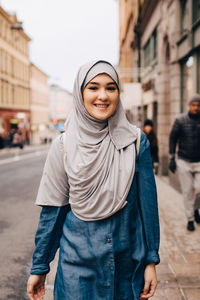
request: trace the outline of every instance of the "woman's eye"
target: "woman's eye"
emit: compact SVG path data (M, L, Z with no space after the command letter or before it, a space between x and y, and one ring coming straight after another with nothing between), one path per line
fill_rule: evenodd
M90 90L97 90L97 87L93 86L87 88Z
M114 87L108 87L107 89L110 91L115 91L117 88L113 86Z

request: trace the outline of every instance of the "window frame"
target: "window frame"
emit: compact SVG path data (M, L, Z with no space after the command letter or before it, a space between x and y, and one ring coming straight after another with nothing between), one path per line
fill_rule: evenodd
M194 24L200 20L200 0L193 0L192 3L192 23Z
M156 60L157 56L157 28L155 28L150 37L145 44L143 48L144 60L144 66L145 68L149 66L152 62Z

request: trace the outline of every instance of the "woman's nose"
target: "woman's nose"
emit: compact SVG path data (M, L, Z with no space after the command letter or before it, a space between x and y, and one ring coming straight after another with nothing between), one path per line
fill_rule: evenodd
M101 100L106 100L107 98L107 94L105 89L103 88L99 90L99 93L98 98Z

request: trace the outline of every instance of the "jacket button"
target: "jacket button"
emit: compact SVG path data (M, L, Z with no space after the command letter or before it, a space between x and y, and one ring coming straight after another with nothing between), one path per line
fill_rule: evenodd
M108 238L107 241L109 243L111 243L111 239Z
M113 264L111 263L110 262L109 267L113 267Z

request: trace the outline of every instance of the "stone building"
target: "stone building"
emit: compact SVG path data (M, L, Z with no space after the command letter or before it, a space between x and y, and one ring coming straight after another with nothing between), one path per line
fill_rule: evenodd
M123 1L125 0L119 0L119 46L120 52L118 65L120 76L122 87L124 83L133 82L137 74L137 63L134 59L133 53L134 41L135 34L134 31L134 27L137 22L139 9L138 6L138 1L132 0Z
M29 48L28 48L30 39L23 29L16 16L8 14L1 6L0 9L0 134L6 137L11 131L13 129L18 127L21 131L23 140L28 141L30 137L30 94L29 53Z
M138 118L138 113L142 113L142 122L148 117L154 121L157 132L159 143L160 165L160 170L161 174L167 174L168 156L168 143L170 130L175 117L182 112L186 111L188 98L195 92L200 92L200 0L146 0L142 1L136 0L139 9L137 22L131 30L135 30L134 41L126 41L126 43L132 42L133 50L130 47L133 57L133 61L139 61L137 71L137 78L133 77L133 81L138 81L141 87L141 97L134 107L134 113L136 118ZM119 53L123 56L123 51Z
M48 75L45 73L32 63L31 62L30 69L30 80L31 102L30 106L31 116L31 144L38 144L46 142L50 137L49 121L48 100Z
M137 71L138 63L135 58L138 54L134 53L135 50L135 44L136 42L134 29L138 19L139 7L139 1L133 0L119 0L119 47L120 53L119 58L118 69L120 77L121 85L121 95L123 106L125 110L127 117L131 123L135 123L136 120L135 115L135 106L137 103L136 99L132 95L136 93L135 89L137 80Z

